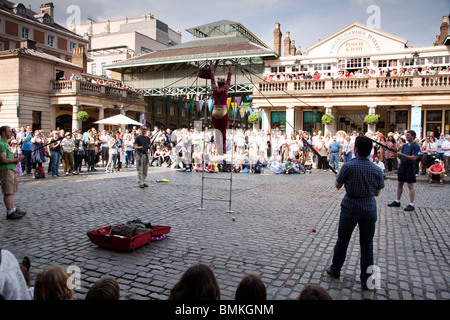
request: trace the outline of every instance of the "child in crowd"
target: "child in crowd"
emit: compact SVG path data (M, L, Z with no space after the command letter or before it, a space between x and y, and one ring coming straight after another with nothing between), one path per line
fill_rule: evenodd
M70 277L66 269L61 266L51 266L39 272L36 277L35 281L34 296L34 300L75 300L74 291L68 287L67 282Z
M171 291L168 300L186 301L207 300L220 300L220 289L213 271L207 266L203 264L196 264L185 271L180 280L175 285Z
M255 274L249 274L244 276L241 281L236 291L235 296L235 300L240 301L263 301L267 299L267 295L266 288L263 282L259 276Z
M107 276L103 276L90 288L86 295L86 300L105 300L103 301L119 300L120 296L120 288L118 283L116 279L112 277Z
M296 173L297 173L293 168L293 164L291 158L288 158L286 164L285 162L283 173L287 174Z
M297 300L332 300L332 298L328 292L323 288L317 285L313 284L307 284L303 289L300 294Z

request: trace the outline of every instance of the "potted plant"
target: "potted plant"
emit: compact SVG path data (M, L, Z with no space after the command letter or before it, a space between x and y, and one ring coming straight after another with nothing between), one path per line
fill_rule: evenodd
M322 123L325 124L333 124L335 121L335 119L333 115L331 114L324 114L321 119Z
M254 124L259 122L259 115L255 114L252 114L248 116L248 123L253 124Z
M85 111L79 111L77 114L77 119L82 121L83 122L87 120L88 120L89 116L87 112Z
M379 121L379 115L375 115L371 114L373 115L368 115L364 118L364 122L369 125L373 125L378 123Z

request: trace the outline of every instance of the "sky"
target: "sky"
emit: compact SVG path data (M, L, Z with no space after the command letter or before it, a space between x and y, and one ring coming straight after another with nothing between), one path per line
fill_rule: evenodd
M417 47L432 46L440 30L443 16L450 15L450 0L289 0L209 0L127 0L53 0L55 7L55 19L57 23L67 27L67 20L79 11L80 23L88 23L90 18L99 21L139 17L152 12L155 18L167 24L172 29L182 31L182 42L187 42L193 39L192 35L186 32L186 29L221 20L231 20L242 24L271 48L273 48L273 33L276 23L280 23L284 39L286 32L290 31L290 37L303 52L311 45L355 21L378 28L383 31L408 40L407 46ZM41 4L52 0L12 0L16 3L20 2L38 12Z

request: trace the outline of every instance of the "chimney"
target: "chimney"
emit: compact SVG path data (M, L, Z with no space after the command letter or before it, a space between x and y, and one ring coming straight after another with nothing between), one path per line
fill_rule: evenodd
M301 46L299 46L298 45L297 50L298 55L302 55L301 48Z
M51 17L52 21L54 21L54 6L52 2L49 3L43 4L42 4L40 8L40 14L42 15L46 13Z
M82 72L87 72L87 58L84 47L78 47L80 48L75 48L73 49L72 62L73 63L77 65L83 69Z
M295 56L296 55L296 51L295 40L291 40L290 47L290 54L291 56Z
M276 27L274 31L274 49L275 53L279 56L281 56L281 47L282 33L280 27L280 23L276 23Z
M30 40L31 39L27 39L20 42L20 48L24 48L28 49L37 50L36 41Z
M284 56L289 56L290 54L290 46L291 42L290 37L290 32L286 32L286 36L284 42Z

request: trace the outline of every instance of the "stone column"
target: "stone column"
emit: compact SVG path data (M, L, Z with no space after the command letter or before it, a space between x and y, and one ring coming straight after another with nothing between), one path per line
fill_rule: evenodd
M295 120L295 113L294 106L287 106L286 111L286 133L289 138L294 130Z
M335 134L337 130L337 120L338 122L336 111L333 107L332 105L325 105L325 113L333 115L335 118L335 120L333 124L325 124L324 136L325 135L329 132L331 136L335 135Z
M81 122L82 121L78 120L77 115L80 109L78 105L73 105L72 124L72 130L77 129L77 130L81 129Z
M270 118L271 112L268 110L264 109L263 108L261 112L263 113L262 127L261 129L265 131L270 131L271 129L270 122Z
M369 110L368 113L370 115L375 115L376 113L376 105L368 105ZM371 133L375 133L376 131L376 124L371 124L373 125L368 125L368 132Z
M122 103L122 109L121 107L120 114L121 114L125 116L126 116L125 109L124 111L123 105ZM122 132L125 132L125 127L127 126L123 124L122 126L121 124Z
M101 120L104 119L104 113L105 107L100 107L98 108L99 112L99 119L97 120ZM98 124L98 132L100 132L104 130L104 124Z

